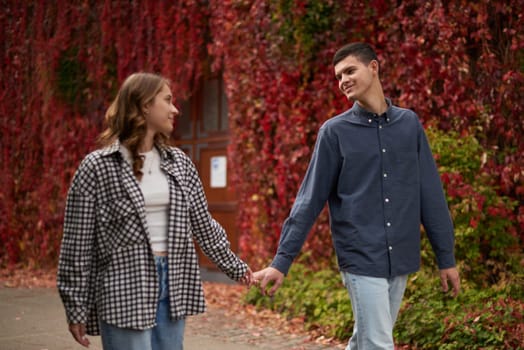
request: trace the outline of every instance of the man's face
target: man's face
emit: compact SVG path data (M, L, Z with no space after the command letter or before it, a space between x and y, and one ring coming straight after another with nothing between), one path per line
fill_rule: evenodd
M336 77L338 81L339 88L349 100L353 100L356 101L361 100L365 97L371 86L375 77L378 75L378 61L373 60L367 65L363 63L355 56L348 56L336 64L334 68Z

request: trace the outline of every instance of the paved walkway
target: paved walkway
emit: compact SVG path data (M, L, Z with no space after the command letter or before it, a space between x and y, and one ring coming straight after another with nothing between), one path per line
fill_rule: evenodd
M51 350L84 349L73 340L67 330L63 308L57 293L56 289L38 288L34 289L12 288L0 288L0 350ZM185 350L326 350L335 348L309 342L303 337L283 334L276 329L268 328L255 328L247 324L239 317L228 315L226 310L216 307L210 307L206 314L188 318L185 336ZM99 337L90 337L91 344L90 349L102 349Z

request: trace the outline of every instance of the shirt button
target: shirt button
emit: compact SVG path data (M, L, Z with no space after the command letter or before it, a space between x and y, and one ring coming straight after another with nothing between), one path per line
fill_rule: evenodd
M387 173L384 173L383 176L385 179L387 177Z
M390 246L388 247L390 251L392 250L392 246Z
M368 122L371 123L372 123L372 119L368 119Z
M385 224L389 227L392 225L390 224L392 223L388 222Z
M379 129L382 129L382 125L379 125Z
M389 202L389 198L385 198L385 202L388 203Z
M383 150L382 148L382 152L385 153L386 151L385 147Z

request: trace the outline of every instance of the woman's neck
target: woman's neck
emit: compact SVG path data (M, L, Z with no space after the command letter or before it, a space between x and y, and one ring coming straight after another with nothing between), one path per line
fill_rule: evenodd
M148 152L152 150L154 145L154 135L147 133L143 139L138 148L138 152L140 153L144 153Z

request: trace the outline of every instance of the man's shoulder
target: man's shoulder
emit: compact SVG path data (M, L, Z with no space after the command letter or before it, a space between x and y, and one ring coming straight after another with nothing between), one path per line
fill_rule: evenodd
M411 109L397 106L395 105L391 105L389 109L389 110L392 115L393 116L418 120L419 118L416 112Z
M340 124L344 124L351 120L351 119L355 117L355 116L351 109L349 109L345 111L334 116L327 120L322 124L321 128L328 129L338 126Z

